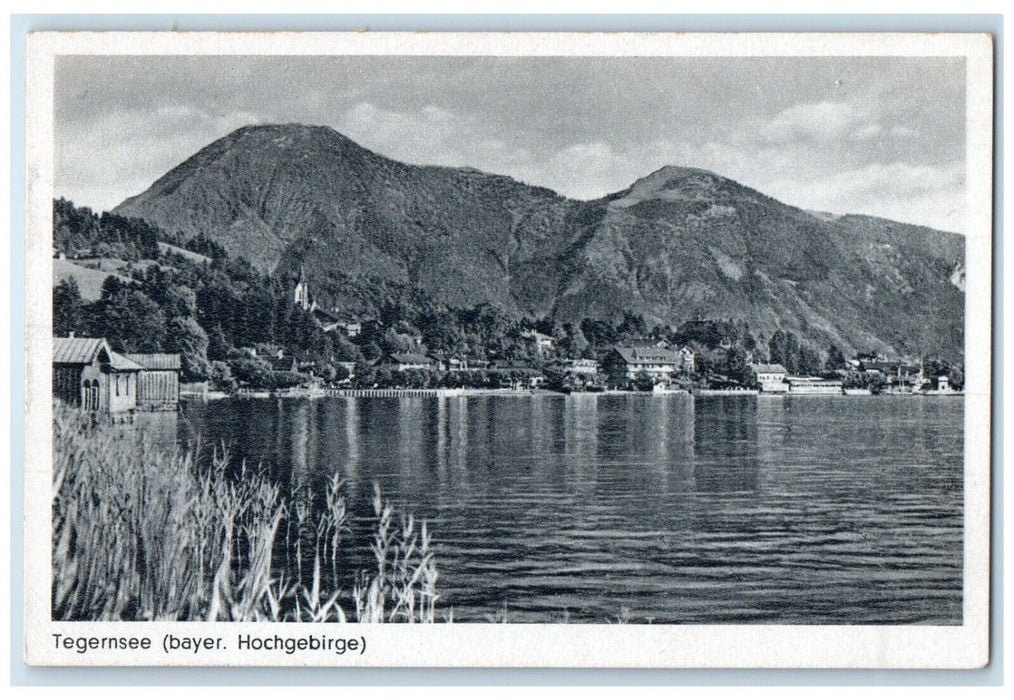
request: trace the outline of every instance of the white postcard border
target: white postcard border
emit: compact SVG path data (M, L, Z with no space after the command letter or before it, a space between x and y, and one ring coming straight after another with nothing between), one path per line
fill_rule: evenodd
M26 311L25 426L39 426L25 437L25 662L34 665L163 665L512 667L977 668L988 661L992 242L992 45L988 36L973 34L750 34L270 33L80 33L35 33L29 36L26 105ZM320 54L645 56L649 55L714 56L831 56L838 55L963 56L967 57L967 188L969 223L966 244L966 319L964 624L960 626L540 625L342 625L211 623L63 623L50 621L51 395L51 219L53 191L53 65L58 54ZM247 634L263 637L320 635L367 640L364 654L293 654L237 651L238 636ZM69 653L54 648L53 635L149 635L154 642L150 653L103 652ZM170 656L161 648L166 634L221 637L228 649Z

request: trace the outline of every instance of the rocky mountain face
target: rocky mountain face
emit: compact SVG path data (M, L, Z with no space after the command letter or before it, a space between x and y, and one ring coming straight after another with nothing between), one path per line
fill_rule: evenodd
M362 306L376 286L395 286L449 307L471 307L485 302L519 315L552 316L561 321L640 314L650 321L678 324L696 316L747 321L758 336L789 329L821 348L833 342L846 351L873 349L893 353L924 353L956 359L963 355L964 245L962 236L865 216L835 216L798 210L716 174L692 168L666 167L635 182L629 188L594 201L578 201L501 176L474 170L408 165L374 154L327 127L279 125L242 128L205 148L114 210L117 214L140 217L188 238L202 233L266 271L291 278L302 265L311 284L326 301Z

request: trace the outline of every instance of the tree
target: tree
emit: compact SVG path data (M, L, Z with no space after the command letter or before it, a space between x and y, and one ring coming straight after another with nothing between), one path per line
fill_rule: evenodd
M724 370L727 376L738 378L744 375L746 368L746 355L745 351L738 347L733 347L728 349L726 353Z
M110 277L103 286L103 298L96 303L94 315L90 331L94 336L106 338L114 348L122 352L151 353L163 351L163 343L166 327L165 317L158 305L138 290L123 286L116 278Z
M66 336L73 332L81 332L83 325L82 309L83 305L77 281L74 277L68 277L60 281L53 290L53 336Z
M235 357L228 362L232 372L237 379L251 386L267 388L273 386L272 367L266 362L257 358Z
M847 365L846 360L841 350L836 345L832 344L828 349L827 354L827 358L825 362L825 369L829 370L844 369Z
M232 375L229 365L222 361L215 361L210 363L210 378L213 385L218 389L225 391L233 391L236 386L236 382Z
M193 318L175 317L167 323L166 351L179 353L181 357L182 372L184 381L203 381L211 375L211 366L208 360L207 353L209 342L207 334Z
M356 363L352 381L355 388L369 388L373 386L376 380L376 371L373 366L364 361Z
M572 323L566 323L563 329L564 337L561 343L562 348L568 357L575 358L584 357L590 350L590 345L579 325Z
M768 350L771 363L780 364L790 373L794 373L795 367L795 355L798 349L798 345L795 340L795 336L790 332L787 333L781 330L777 330L772 336L768 344Z
M306 381L307 377L297 372L281 371L274 371L271 375L271 388L277 388L281 389L294 387L299 385Z
M633 380L634 387L638 391L652 391L654 387L654 381L648 373L642 371L637 374Z
M806 343L800 345L797 357L797 371L809 375L817 374L821 371L822 365L819 353Z
M581 322L580 327L587 340L597 349L603 349L616 343L619 339L617 332L614 326L607 321L586 318Z
M964 372L962 366L953 366L950 371L949 382L952 387L956 389L964 389Z
M622 337L629 340L632 339L642 338L646 336L648 331L647 325L642 315L638 314L625 313L623 321L619 327L618 332Z
M214 324L208 333L208 339L207 356L210 361L223 361L227 359L229 355L230 346L224 335L221 324Z
M336 358L340 361L351 362L359 362L363 360L363 352L344 335L340 333L332 333L332 342Z
M382 352L379 346L376 343L370 342L360 347L363 358L367 362L373 362L377 360L382 356Z
M387 354L408 352L413 349L414 345L409 335L399 333L393 328L388 328L379 340L379 345L382 351Z
M195 317L197 309L195 293L191 288L185 285L170 285L167 290L165 302L163 308L168 316Z

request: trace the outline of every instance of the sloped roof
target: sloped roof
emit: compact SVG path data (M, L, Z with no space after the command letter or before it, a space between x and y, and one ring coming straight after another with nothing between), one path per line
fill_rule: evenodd
M320 308L317 308L312 311L314 317L323 322L335 323L340 322L339 317L335 314Z
M108 366L115 371L141 371L143 367L130 359L111 350L106 340L102 338L53 338L53 364L91 364L100 354L104 353L108 359Z
M115 352L110 352L110 367L116 371L140 371L144 369L144 367L122 355Z
M59 364L89 364L93 362L97 354L102 350L111 352L105 340L101 338L94 338L74 337L70 338L58 337L53 339L53 362Z
M124 357L139 365L144 369L151 370L179 370L181 367L181 359L179 354L173 353L150 353L146 354L136 353L123 353Z
M679 353L670 349L650 346L619 346L614 349L623 359L626 363L631 364L653 362L676 363L681 361Z
M420 353L392 353L390 356L394 361L400 364L432 364L434 361L429 357Z
M786 372L785 368L780 364L762 364L752 363L747 366L756 373L778 373L785 374Z

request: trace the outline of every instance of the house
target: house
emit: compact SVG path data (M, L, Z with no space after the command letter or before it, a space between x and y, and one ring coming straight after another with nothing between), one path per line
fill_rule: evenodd
M647 374L656 382L669 379L682 367L682 361L678 352L670 349L650 346L618 346L609 351L603 361L603 367L613 384L621 384L642 374Z
M179 354L163 353L142 354L130 353L123 356L142 367L137 378L137 394L136 399L137 407L149 410L175 410L178 404L180 389L179 379L181 368L181 359Z
M839 395L843 393L843 383L841 379L830 379L819 377L810 377L790 376L785 379L789 387L788 391L792 394L820 394Z
M459 354L434 353L430 357L439 371L463 372L468 370L468 363L466 358Z
M696 358L695 353L692 349L686 346L682 346L677 352L680 362L679 371L686 374L692 374L695 369L695 362Z
M314 308L311 313L314 319L324 332L331 332L341 327L341 322L338 316L323 309L319 308Z
M345 333L346 337L353 338L361 334L363 330L363 326L360 321L345 314L335 313L336 320L333 326L332 330L339 330Z
M142 367L129 359L112 351L104 338L79 338L53 338L53 395L68 404L88 411L114 414L132 411L136 408L138 375Z
M552 350L555 340L552 336L546 335L534 330L530 330L522 333L521 337L529 343L535 350L541 354Z
M594 379L598 373L598 362L593 359L580 358L570 360L565 364L564 371L568 375L584 379Z
M787 373L784 367L779 364L767 364L751 363L747 365L747 371L753 383L757 385L763 393L786 393L788 389L788 384L784 382Z
M392 371L421 370L434 370L438 367L433 359L421 353L410 353L393 353L387 356L381 366Z
M921 364L896 360L888 360L878 359L873 361L862 361L860 367L861 371L866 374L879 374L887 380L888 385L894 389L905 391L912 391L922 385L924 378Z
M469 367L467 357L455 354L449 356L446 361L446 366L449 371L467 371Z

